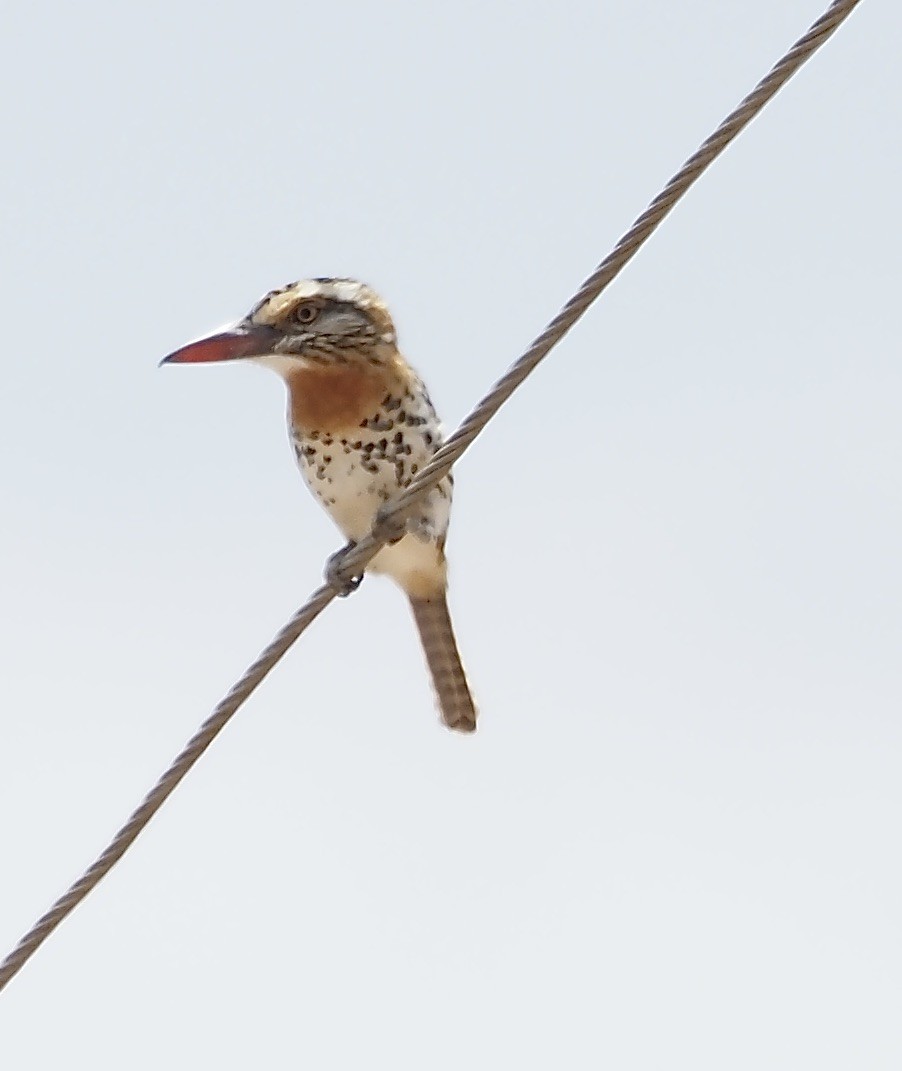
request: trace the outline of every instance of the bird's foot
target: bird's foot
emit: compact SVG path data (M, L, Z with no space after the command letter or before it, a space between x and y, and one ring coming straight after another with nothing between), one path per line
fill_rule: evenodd
M387 545L393 545L402 539L406 533L407 525L406 518L398 519L392 517L391 503L386 503L377 513L373 526L372 533L374 537L382 541Z
M324 576L327 583L339 597L346 597L356 591L363 579L362 575L349 574L345 565L348 552L356 545L352 540L348 546L343 548L331 555L326 564Z

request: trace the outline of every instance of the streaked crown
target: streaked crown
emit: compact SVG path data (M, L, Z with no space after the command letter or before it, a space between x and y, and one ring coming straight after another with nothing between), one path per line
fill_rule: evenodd
M271 291L254 307L248 318L253 323L276 328L289 333L299 331L303 334L369 337L376 341L394 344L396 340L395 328L386 304L370 287L361 282L345 278L317 278L297 281Z

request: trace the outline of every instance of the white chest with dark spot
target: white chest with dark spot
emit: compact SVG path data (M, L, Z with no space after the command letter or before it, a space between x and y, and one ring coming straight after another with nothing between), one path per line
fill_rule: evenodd
M440 425L425 390L412 390L401 398L387 396L378 410L351 432L291 429L291 436L300 469L307 484L348 538L359 539L369 531L379 508L406 486L434 454L441 442ZM442 542L448 524L450 505L450 481L443 481L424 501L408 525L409 531L420 540Z

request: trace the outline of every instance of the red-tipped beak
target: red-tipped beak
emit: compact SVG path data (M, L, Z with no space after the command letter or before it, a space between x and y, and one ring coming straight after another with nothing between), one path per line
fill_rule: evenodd
M274 343L279 337L279 332L273 328L263 325L240 323L224 331L194 341L166 356L160 363L200 363L215 362L271 354Z

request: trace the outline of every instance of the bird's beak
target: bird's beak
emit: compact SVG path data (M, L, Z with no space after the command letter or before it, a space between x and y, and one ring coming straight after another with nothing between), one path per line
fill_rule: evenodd
M224 330L191 342L166 356L160 363L199 363L216 362L271 354L275 343L280 336L278 331L271 327L242 321Z

